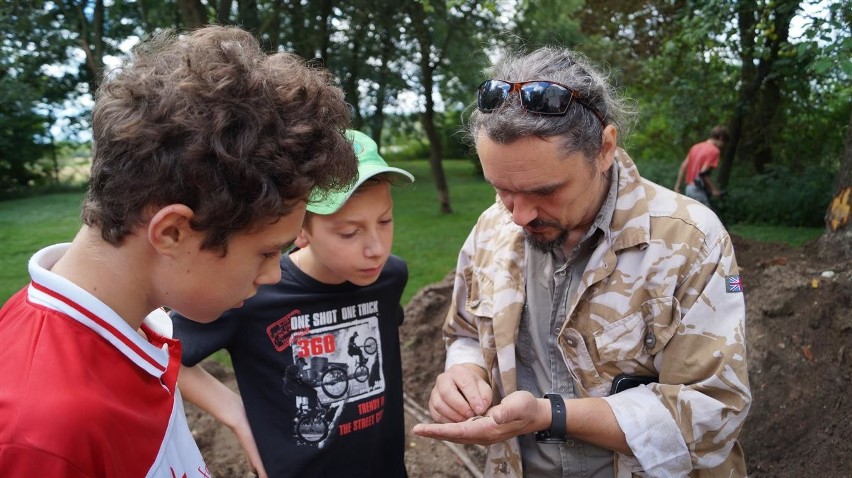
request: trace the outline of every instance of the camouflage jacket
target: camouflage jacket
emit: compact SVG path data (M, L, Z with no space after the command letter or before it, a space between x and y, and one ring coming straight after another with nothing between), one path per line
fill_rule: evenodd
M715 215L701 204L641 178L632 160L619 150L618 194L610 231L594 249L557 339L575 383L578 397L606 397L634 455L614 454L616 477L645 476L733 477L746 475L744 458L737 439L751 403L746 361L745 310L741 284L730 237ZM447 367L457 363L477 363L489 371L495 403L516 390L515 347L525 296L524 269L525 261L522 231L499 200L480 217L462 248L458 261L451 308L443 328L447 351ZM523 476L517 438L489 446L485 476ZM622 373L659 376L659 382L608 396L613 378Z

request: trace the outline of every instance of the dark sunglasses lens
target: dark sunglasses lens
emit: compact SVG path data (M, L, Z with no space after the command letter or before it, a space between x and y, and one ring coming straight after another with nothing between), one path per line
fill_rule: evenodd
M525 84L521 88L521 100L523 105L527 111L540 114L562 114L566 112L572 99L571 92L562 86L547 82L533 82Z
M481 84L478 91L478 109L484 112L491 112L498 108L506 99L511 89L511 85L505 82L493 80L488 80Z

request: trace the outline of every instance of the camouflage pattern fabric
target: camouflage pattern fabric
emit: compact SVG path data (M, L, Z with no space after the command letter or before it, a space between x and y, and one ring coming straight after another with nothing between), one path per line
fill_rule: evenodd
M746 475L744 456L737 439L752 400L747 375L744 301L731 239L715 215L700 203L641 178L633 161L619 149L618 196L610 233L595 247L557 339L580 397L606 397L635 456L614 453L616 477L647 476L733 477ZM479 219L462 248L458 261L452 303L444 328L448 367L457 363L477 363L489 372L495 403L516 390L515 346L524 300L524 241L521 228L513 223L510 214L498 199ZM485 477L523 476L517 438L489 446ZM621 373L659 376L659 383L641 386L607 397L613 379Z

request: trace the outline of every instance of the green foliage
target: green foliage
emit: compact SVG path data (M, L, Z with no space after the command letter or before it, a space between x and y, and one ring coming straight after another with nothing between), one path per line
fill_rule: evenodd
M697 10L703 13L710 10L708 14L697 15L694 9L669 10L670 24L662 31L663 35L655 40L659 45L657 54L649 57L634 57L629 61L642 63L640 67L632 67L636 74L630 78L625 90L627 95L637 100L640 116L627 141L632 157L652 160L681 161L692 144L706 139L712 126L726 122L736 102L737 68L719 47L710 31L716 24L715 17L727 15L723 9Z
M424 158L430 156L429 144L420 121L420 115L416 114L387 116L381 152L384 158L390 161L406 161ZM461 111L447 111L436 115L442 145L445 158L474 160L475 154L461 130Z
M46 72L46 65L62 63L67 59L66 49L72 44L56 30L55 18L40 10L45 2L35 1L27 5L16 2L0 9L0 89L0 193L18 191L45 183L49 178L38 169L38 162L49 153L49 127L53 120L44 106L63 100L75 86L63 76Z
M446 158L473 158L457 130L490 58L508 47L556 44L579 50L609 70L611 80L637 102L640 116L631 134L621 131L628 150L637 163L680 162L691 144L703 140L714 125L728 123L743 110L745 120L736 169L740 176L750 175L753 168L741 164L758 156L796 171L815 164L836 171L852 106L852 29L852 2L840 0L653 0L643 2L562 0L361 0L320 2L288 1L189 2L140 0L93 1L78 9L79 1L12 0L0 13L0 190L45 185L56 170L49 154L51 113L61 110L65 101L87 94L95 83L105 56L124 56L119 47L126 39L169 27L186 28L191 15L223 24L237 24L253 30L267 49L293 51L331 69L354 108L353 127L381 132L391 160L426 158L430 149L417 112L401 119L382 116L399 106L397 95L404 91L415 92L418 113L430 97L445 108L434 117ZM779 48L767 76L778 96L765 97L763 90L746 99L767 108L763 118L736 94L765 60L773 55L773 45ZM792 11L798 11L801 29L774 45ZM87 129L86 110L70 120L68 131ZM673 182L660 173L662 185Z
M852 35L848 27L852 12L852 2L819 1L820 13L814 14L813 1L764 1L710 0L699 2L688 0L685 6L672 14L668 26L656 29L655 40L660 46L654 55L639 54L643 43L631 47L637 54L625 56L619 67L636 74L626 76L626 93L638 101L641 117L627 141L628 150L637 162L646 159L680 162L692 144L704 139L715 124L732 124L737 117L743 120L742 133L736 146L738 178L729 180L729 190L740 189L732 183L751 182L750 176L766 162L797 170L819 165L836 174L843 151L843 140L852 108L852 84L849 79L852 68ZM800 8L803 30L779 37L792 12ZM743 85L756 80L759 74L767 75L758 89L749 96L737 97ZM671 2L648 2L664 16ZM625 30L642 32L643 26L634 27L629 14L622 26ZM642 68L630 66L638 61ZM640 11L642 6L627 7Z
M381 153L384 158L388 161L409 161L429 156L429 144L424 140L413 138L401 138L399 144L383 147Z
M416 56L428 55L429 61L427 71L421 61L419 76L409 79L409 87L417 85L414 89L421 95L434 95L431 91L422 91L429 84L425 77L431 74L447 111L464 108L473 98L472 93L482 80L482 72L487 68L489 61L487 46L494 36L503 26L497 19L496 0L430 0L434 8L423 20L427 29L421 30L415 24L417 17L413 14L407 19L412 22L411 28L402 36L403 43L419 44L419 48L414 52ZM429 43L428 51L422 51L425 46L424 39ZM426 34L429 38L421 38ZM453 156L447 152L446 156Z
M441 142L444 151L445 157L459 159L457 158L473 159L475 156L475 151L473 146L467 138L466 134L462 130L462 118L463 112L455 110L451 110L445 112L440 115L440 124Z
M409 115L391 115L386 118L381 145L381 154L388 162L399 161L407 161L429 157L429 144L419 119L419 114L411 114Z
M730 183L723 197L713 202L726 224L743 224L787 227L824 228L824 215L831 198L837 167L815 166L795 169L781 164L774 164L769 166L764 174L741 172ZM650 157L638 157L629 149L642 177L668 188L674 185L682 157L675 160L660 160Z
M47 153L47 147L39 141L47 135L48 119L33 109L35 95L29 87L10 76L0 77L0 193L22 190L35 183L44 180L32 168Z
M773 150L777 162L795 168L801 168L808 163L836 169L843 152L843 145L849 119L852 114L852 81L852 31L848 30L852 18L852 2L828 2L826 16L808 16L809 25L798 42L779 52L780 60L779 74L783 76L782 95L786 104L779 122L775 127Z
M852 104L849 100L852 95L852 87L849 83L825 82L819 91L794 84L786 83L783 93L787 97L788 107L783 110L783 120L778 124L774 136L773 150L775 162L797 169L812 165L824 167L837 171L839 160L843 155L844 141L850 116L852 112Z
M632 154L631 150L627 150L636 164L640 174L642 177L669 189L673 187L676 179L680 162L676 163L668 161L662 161L651 158L643 159L638 158Z
M517 48L531 49L547 45L558 45L573 46L581 43L584 39L580 26L580 17L578 13L585 2L577 0L564 0L560 2L554 2L535 0L520 0L516 8L524 14L515 16L516 24L504 41Z
M721 215L728 224L781 225L788 227L824 227L825 212L831 198L835 173L831 170L823 167L810 167L804 170L794 170L784 165L771 165L766 173L749 177L737 177L732 181L724 198L718 202Z

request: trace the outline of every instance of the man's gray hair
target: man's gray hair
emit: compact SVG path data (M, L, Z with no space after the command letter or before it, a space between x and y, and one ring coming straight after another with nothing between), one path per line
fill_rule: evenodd
M555 47L544 47L527 54L508 52L493 65L490 78L512 82L537 80L554 81L575 90L586 103L594 107L604 118L604 123L614 125L618 132L619 144L624 140L636 110L629 101L619 95L613 86L608 84L606 75L596 69L584 55L567 49ZM484 113L475 109L468 120L466 129L474 143L481 131L497 143L507 144L528 136L545 137L562 137L566 154L581 150L588 161L593 161L601 149L603 126L595 114L578 101L572 101L569 109L565 115L541 115L524 111L520 106L518 94L512 93L506 103L491 113Z

